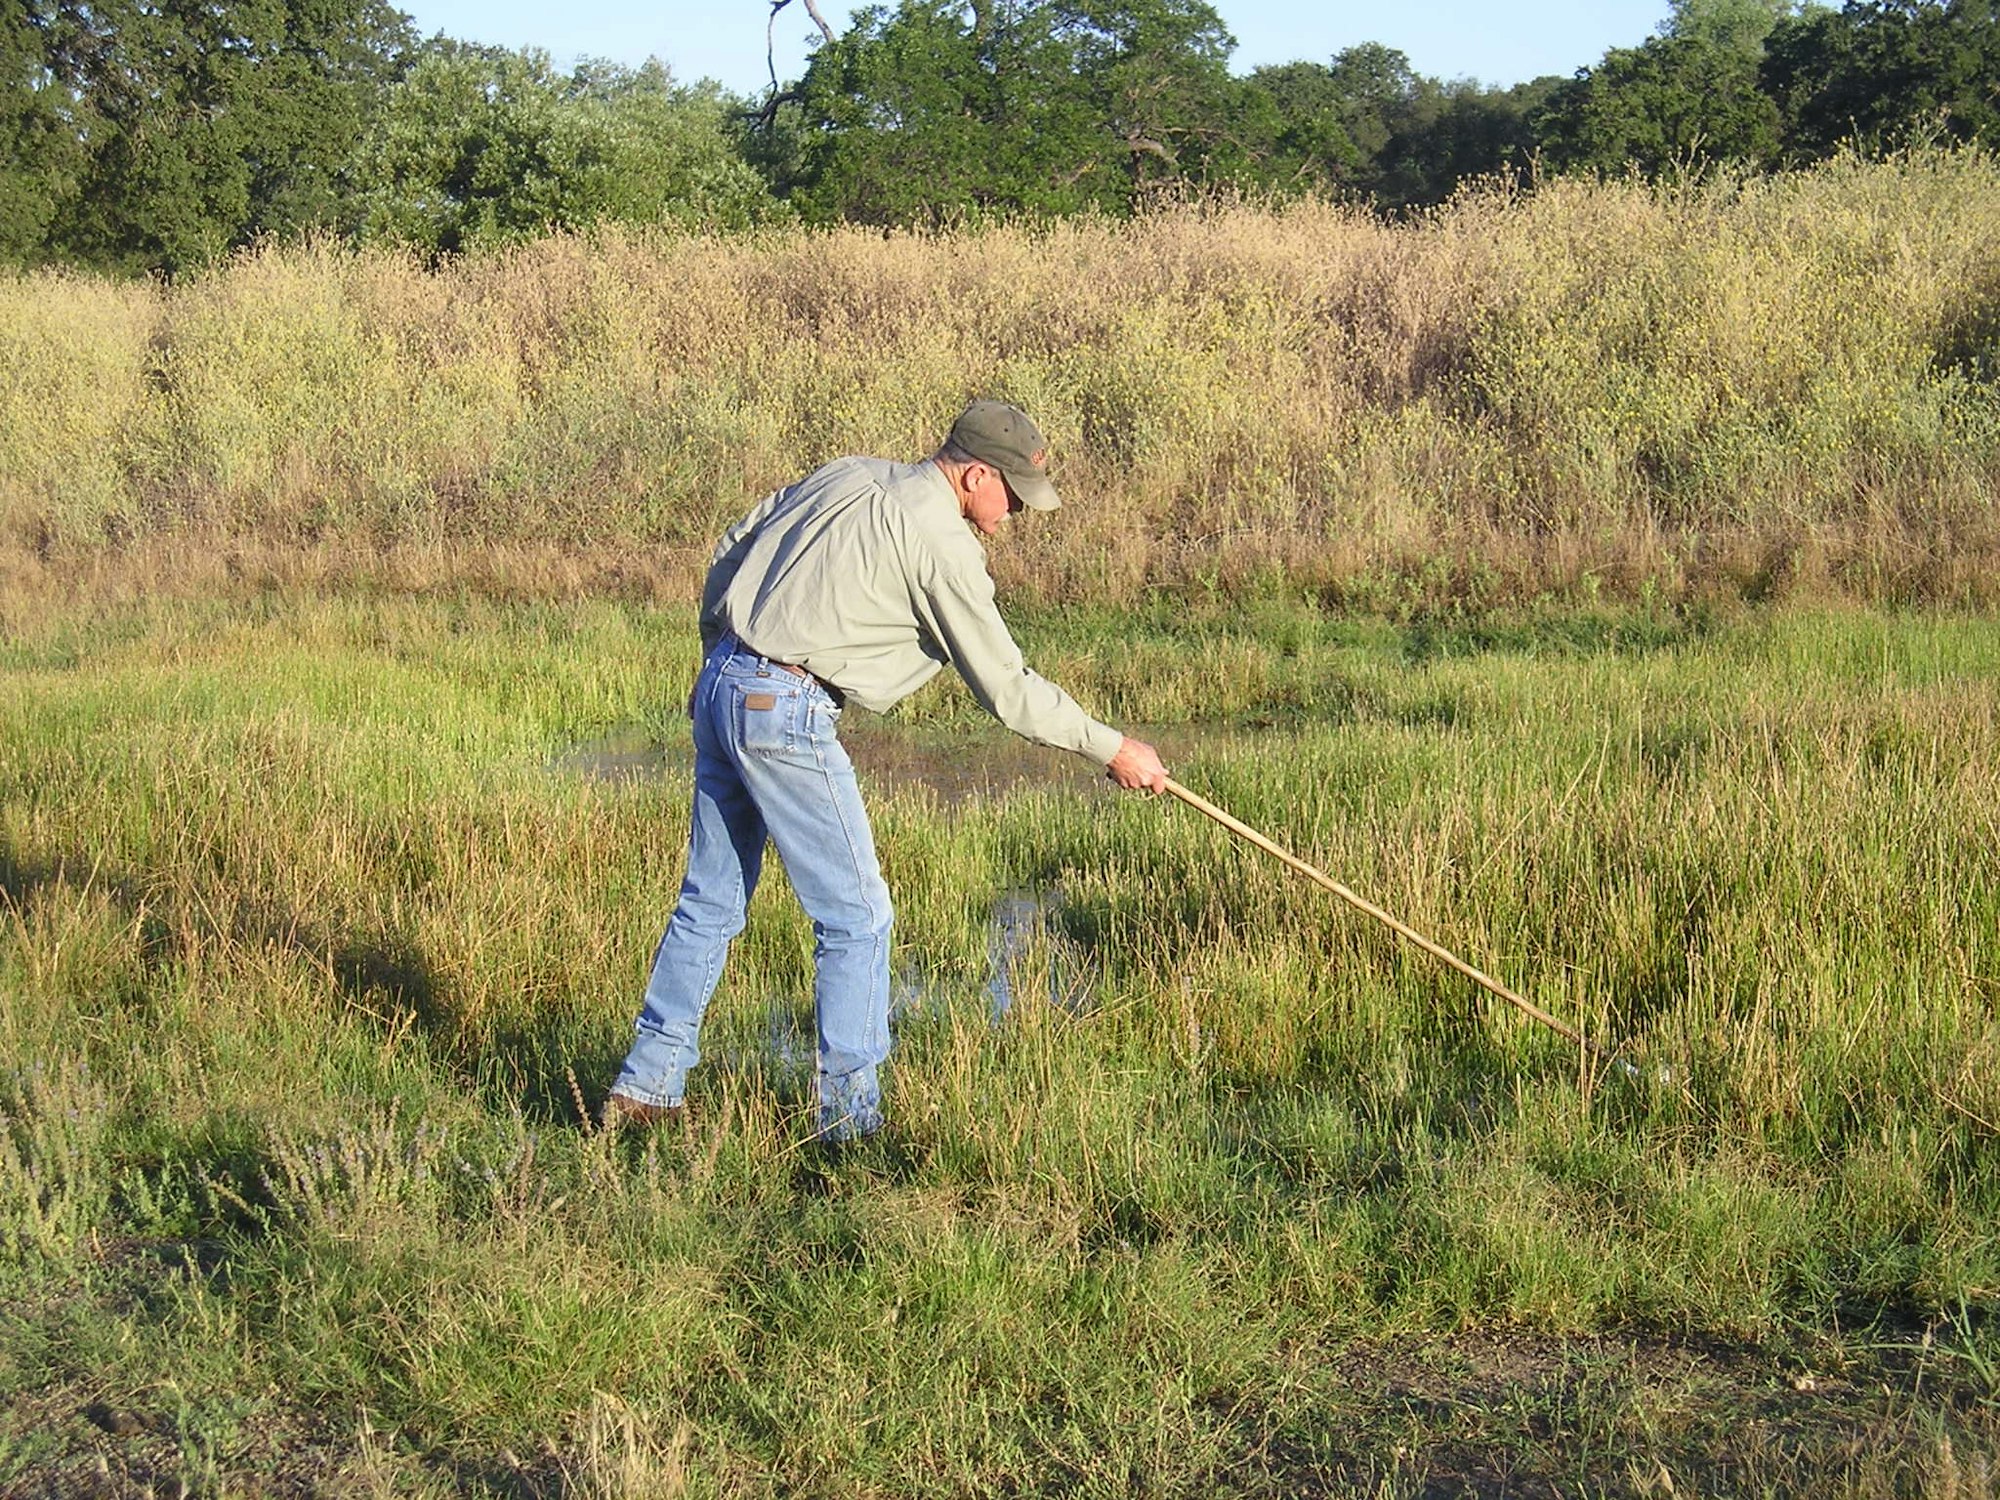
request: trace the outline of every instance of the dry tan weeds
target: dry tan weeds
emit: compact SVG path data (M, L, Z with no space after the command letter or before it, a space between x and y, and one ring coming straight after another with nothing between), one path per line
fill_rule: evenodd
M1001 394L1032 408L1050 432L1071 511L1009 551L1002 574L1054 596L1119 601L1157 583L1239 588L1256 579L1366 594L1445 570L1459 596L1552 588L1715 587L1756 595L1815 586L1871 598L1983 599L2000 544L1991 500L2000 476L2000 172L1983 154L1835 163L1787 178L1666 186L1558 181L1530 194L1479 190L1406 225L1332 205L1171 207L1142 218L932 234L783 230L723 238L614 233L551 239L431 269L406 256L312 244L259 251L179 287L40 275L0 278L0 526L17 580L28 556L94 571L103 552L169 536L234 556L307 550L301 570L472 547L490 558L617 552L672 573L755 495L840 452L925 453L970 394ZM566 589L578 567L498 568Z

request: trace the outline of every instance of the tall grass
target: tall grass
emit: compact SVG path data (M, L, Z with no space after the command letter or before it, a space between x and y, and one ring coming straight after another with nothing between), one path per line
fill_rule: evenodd
M0 1327L0 1389L61 1407L44 1434L0 1420L0 1485L98 1452L73 1411L106 1400L168 1425L175 1469L241 1485L272 1463L259 1432L326 1444L378 1488L612 1493L1424 1492L1472 1434L1566 1490L1644 1492L1623 1465L1703 1472L1729 1493L1978 1492L1992 1472L1993 1295L2000 1284L2000 874L2000 633L1987 621L1870 615L1553 614L1451 629L1349 623L1301 603L1168 610L1129 620L1115 652L1087 613L1027 621L1036 660L1108 714L1174 723L1198 709L1266 728L1178 755L1177 774L1514 985L1676 1077L1663 1087L1608 1076L1169 801L1051 791L947 804L923 786L875 787L875 827L898 902L897 1148L828 1168L807 1147L810 937L773 870L712 1010L691 1138L609 1141L581 1122L622 1055L645 962L678 880L687 773L605 783L561 770L567 748L621 725L679 753L692 620L607 606L332 597L54 611L16 631L0 672L0 1265L13 1313ZM1817 1428L1804 1405L1760 1448L1741 1383L1719 1397L1599 1370L1595 1387L1521 1371L1436 1406L1367 1394L1401 1348L1482 1330L1520 1342L1638 1337L1674 1348L1759 1350L1757 1412L1788 1369L1870 1400L1869 1349L1902 1330L1936 1417ZM1016 889L1055 894L997 1026L985 991L992 908ZM976 708L940 692L895 733L965 732Z
M1809 586L1876 599L1984 599L2000 542L1990 503L2000 472L1994 331L2000 311L2000 171L1984 153L1831 163L1775 179L1545 184L1533 193L1473 190L1425 218L1395 226L1335 205L1170 208L1136 219L922 235L790 230L726 237L562 237L429 269L409 258L319 245L265 250L174 287L19 274L0 280L0 535L48 556L184 535L270 544L517 544L690 555L753 495L841 452L922 453L970 393L1006 394L1031 408L1049 428L1073 508L1015 571L1051 597L1129 602L1145 584L1236 583L1261 574L1377 604L1384 589L1517 599L1541 590L1717 589L1768 597Z

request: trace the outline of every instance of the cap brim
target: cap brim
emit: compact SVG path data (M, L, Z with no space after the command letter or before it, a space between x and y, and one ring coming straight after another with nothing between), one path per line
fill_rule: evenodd
M1044 474L1034 470L1020 471L1001 471L1011 492L1026 507L1040 511L1053 511L1061 507L1062 502L1053 485Z

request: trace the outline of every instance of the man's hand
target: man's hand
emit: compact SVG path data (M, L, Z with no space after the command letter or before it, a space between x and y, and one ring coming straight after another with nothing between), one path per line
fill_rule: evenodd
M1106 767L1106 775L1120 787L1127 790L1146 790L1156 794L1164 792L1168 774L1152 745L1125 736L1118 751Z

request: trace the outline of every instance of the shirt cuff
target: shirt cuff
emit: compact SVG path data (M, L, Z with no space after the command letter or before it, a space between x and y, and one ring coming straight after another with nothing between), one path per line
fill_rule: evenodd
M1091 720L1086 730L1086 741L1081 752L1102 765L1108 765L1118 752L1125 737L1121 731L1096 721Z

